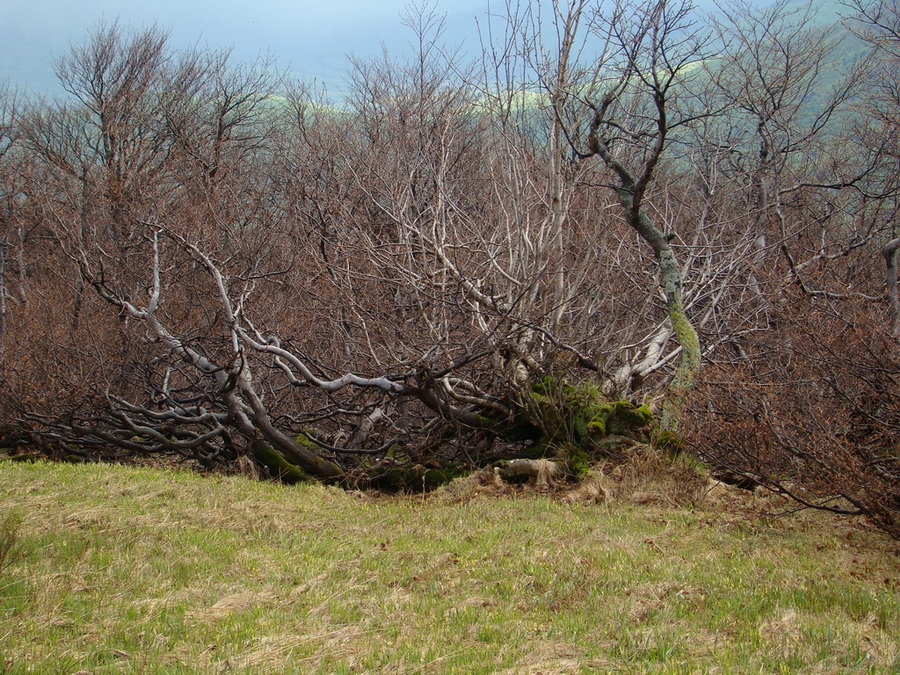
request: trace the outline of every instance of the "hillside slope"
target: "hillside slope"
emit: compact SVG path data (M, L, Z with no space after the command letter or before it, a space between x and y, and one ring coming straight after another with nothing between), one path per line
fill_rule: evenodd
M852 524L805 515L765 522L719 506L688 511L654 507L565 505L545 498L485 497L460 502L445 498L375 498L317 486L287 487L235 478L204 478L194 474L94 465L2 464L0 468L0 524L8 537L0 567L0 669L4 672L400 672L698 672L895 672L900 665L900 566L895 545Z

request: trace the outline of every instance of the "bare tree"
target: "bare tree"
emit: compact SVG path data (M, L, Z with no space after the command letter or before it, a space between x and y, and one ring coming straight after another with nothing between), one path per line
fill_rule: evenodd
M17 137L18 116L16 94L9 91L8 85L4 84L0 88L0 353L2 353L3 338L6 332L7 300L10 294L7 288L7 250L13 248L16 229L11 222L13 216L14 204L18 196L10 165L10 155Z
M63 88L76 99L85 113L88 126L85 140L101 162L103 173L103 193L110 212L112 238L123 244L129 237L127 213L139 198L136 181L152 179L166 153L162 138L148 118L160 86L165 64L167 35L156 27L126 36L116 23L109 24L101 23L90 40L57 62L56 71Z
M406 56L353 61L349 105L332 106L324 95L285 81L270 58L235 65L227 51L170 52L163 33L103 26L56 65L70 97L33 103L18 119L16 146L0 159L4 194L21 194L4 225L6 252L28 253L29 306L3 307L7 338L0 403L5 427L51 452L116 457L171 452L213 468L249 461L277 478L422 487L500 459L542 457L576 474L617 443L610 416L622 410L635 426L632 439L649 440L647 401L661 403L660 431L678 433L703 448L705 430L721 465L737 466L764 446L774 450L754 480L815 464L818 489L848 466L856 485L840 492L861 513L873 514L887 502L861 494L875 485L892 486L896 406L887 398L896 370L888 337L862 338L885 310L871 261L880 250L888 265L888 311L897 326L895 200L882 146L867 154L833 141L858 82L854 75L814 97L837 54L805 13L780 4L759 14L732 5L713 28L717 59L688 2L513 3L483 26L484 58L470 66L442 42L443 19L427 7L406 13L414 44ZM818 442L840 445L839 460L794 437L807 423ZM847 349L868 350L865 360L828 374L828 359L848 357ZM829 410L844 398L855 404L833 415L842 431L829 430ZM720 416L729 433L708 431ZM812 385L802 370L823 374ZM841 339L822 339L820 325Z
M787 279L812 293L828 292L807 286L803 271L821 261L846 255L869 241L875 232L852 213L861 211L859 192L875 167L879 150L863 151L852 137L844 143L834 143L850 121L851 103L860 90L870 63L864 58L847 64L842 44L849 36L839 23L819 24L814 3L794 4L781 1L761 11L738 0L712 18L722 54L707 67L718 98L728 110L731 131L729 163L736 179L746 181L749 212L754 221L756 254L752 260L757 267L772 261L771 250L782 256L787 266ZM803 193L815 192L823 207L817 219L792 223L785 204L808 198ZM758 284L755 271L750 272L754 284ZM796 240L808 245L793 246Z
M854 13L847 20L849 27L872 48L873 56L869 77L870 95L865 111L871 122L862 131L863 142L879 149L879 156L884 159L883 169L876 175L876 194L883 196L896 194L898 188L895 166L900 154L900 80L896 66L900 63L900 13L895 3L884 0L848 0L844 5ZM893 337L900 337L900 302L898 298L896 257L900 244L897 228L894 224L888 233L889 238L882 249L887 269L885 286L890 309L890 325ZM894 220L890 209L886 219Z
M414 58L399 68L389 61L358 65L354 115L318 108L298 94L279 104L271 94L280 81L264 65L230 71L224 54L168 56L163 35L101 27L90 43L59 62L59 74L77 100L71 107L48 105L29 114L25 137L43 172L30 191L65 261L59 274L76 288L70 336L66 347L99 378L100 399L85 400L57 417L16 408L23 425L42 426L53 443L110 444L130 453L172 450L211 464L249 454L278 472L289 464L328 480L368 463L395 465L400 447L408 464L434 459L446 447L445 457L479 463L474 443L489 450L494 440L535 443L557 413L536 406L531 388L560 364L601 369L589 351L598 334L615 343L616 328L595 319L601 306L623 315L629 308L614 298L600 301L595 285L626 257L639 259L616 231L609 256L579 221L599 208L593 191L578 190L593 168L570 158L563 119L571 113L573 80L566 71L553 84L543 66L533 70L550 105L511 107L496 79L486 104L476 93L489 91L436 48L441 22L434 15L412 13L407 20L420 37ZM659 355L670 332L656 328L651 363L641 374L667 361ZM83 283L116 312L112 318L80 292ZM90 360L102 327L117 337ZM645 303L655 302L637 272L633 281ZM645 321L631 316L631 334Z
M557 120L578 156L584 160L597 156L611 177L610 187L618 198L624 220L652 250L658 266L671 332L680 346L680 363L663 405L661 429L677 432L682 407L700 368L700 340L685 310L682 274L671 245L676 234L662 232L648 216L646 199L662 156L674 132L692 121L693 115L680 112L677 102L691 68L705 56L703 38L691 36L691 4L660 1L645 8L619 3L609 14L598 8L586 16L587 3L573 3L558 19L560 38L553 87L565 89L554 94ZM590 34L602 47L587 79L572 81L567 70L576 57L577 31L582 20L589 24ZM586 133L573 127L562 114L563 108L575 105L589 112ZM649 348L658 355L658 348Z
M757 236L753 259L754 293L765 308L764 330L743 334L739 359L718 358L701 380L691 413L689 440L706 460L755 484L783 493L804 506L865 516L896 538L900 495L896 447L898 412L896 406L897 364L895 339L886 333L881 302L882 269L872 264L883 257L887 261L889 302L896 282L893 276L896 202L891 154L893 132L876 110L853 98L864 83L871 87L872 59L864 59L844 71L836 43L839 28L815 26L810 4L798 8L783 2L756 14L745 7L719 32L741 47L726 53L717 81L722 96L736 106L734 120L746 115L745 128L738 127L727 144L731 181L746 176L748 219ZM895 305L888 303L892 323Z

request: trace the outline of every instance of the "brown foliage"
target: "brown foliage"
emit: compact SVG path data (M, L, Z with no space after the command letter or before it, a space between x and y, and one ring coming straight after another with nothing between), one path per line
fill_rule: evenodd
M692 407L689 440L699 454L721 471L728 471L790 496L804 504L845 513L863 514L894 537L900 537L900 389L900 345L891 337L881 307L858 299L813 298L796 287L786 289L771 313L772 329L757 333L745 346L749 359L707 367Z

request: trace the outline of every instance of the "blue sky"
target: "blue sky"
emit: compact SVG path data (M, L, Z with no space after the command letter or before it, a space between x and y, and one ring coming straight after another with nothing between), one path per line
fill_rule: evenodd
M138 27L156 24L171 32L171 46L178 48L199 44L216 48L233 47L235 61L251 60L261 53L269 52L275 56L279 64L306 79L318 78L333 86L341 80L347 64L346 54L369 55L379 51L382 39L393 48L402 48L404 31L399 16L408 4L406 0L222 0L1 0L4 38L0 44L0 78L41 93L55 93L56 84L52 64L54 58L66 53L71 45L83 42L87 34L102 19ZM455 31L474 24L474 17L485 13L489 0L440 0L437 11L448 16L448 22Z
M171 32L171 45L176 49L190 46L233 47L234 61L248 61L267 51L276 57L279 65L305 80L319 79L332 90L340 89L347 67L346 54L365 56L377 53L383 40L392 51L402 51L409 36L399 17L410 0L21 0L2 0L3 39L0 43L0 79L38 93L57 94L52 60L67 52L71 44L80 44L101 19L138 27L156 24ZM477 48L475 17L484 20L489 4L494 11L502 9L505 0L436 0L438 13L446 14L450 41L455 45L467 35L470 41L463 47L472 51ZM703 0L699 4L709 6L713 0Z

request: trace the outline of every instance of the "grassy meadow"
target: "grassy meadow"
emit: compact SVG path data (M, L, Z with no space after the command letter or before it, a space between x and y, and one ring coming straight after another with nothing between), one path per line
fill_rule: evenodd
M206 477L186 472L96 465L58 465L0 462L0 673L681 673L900 673L900 559L896 543L853 522L807 512L770 520L753 516L737 498L686 509L637 504L577 505L538 495L375 497L318 486L287 487L240 478Z

